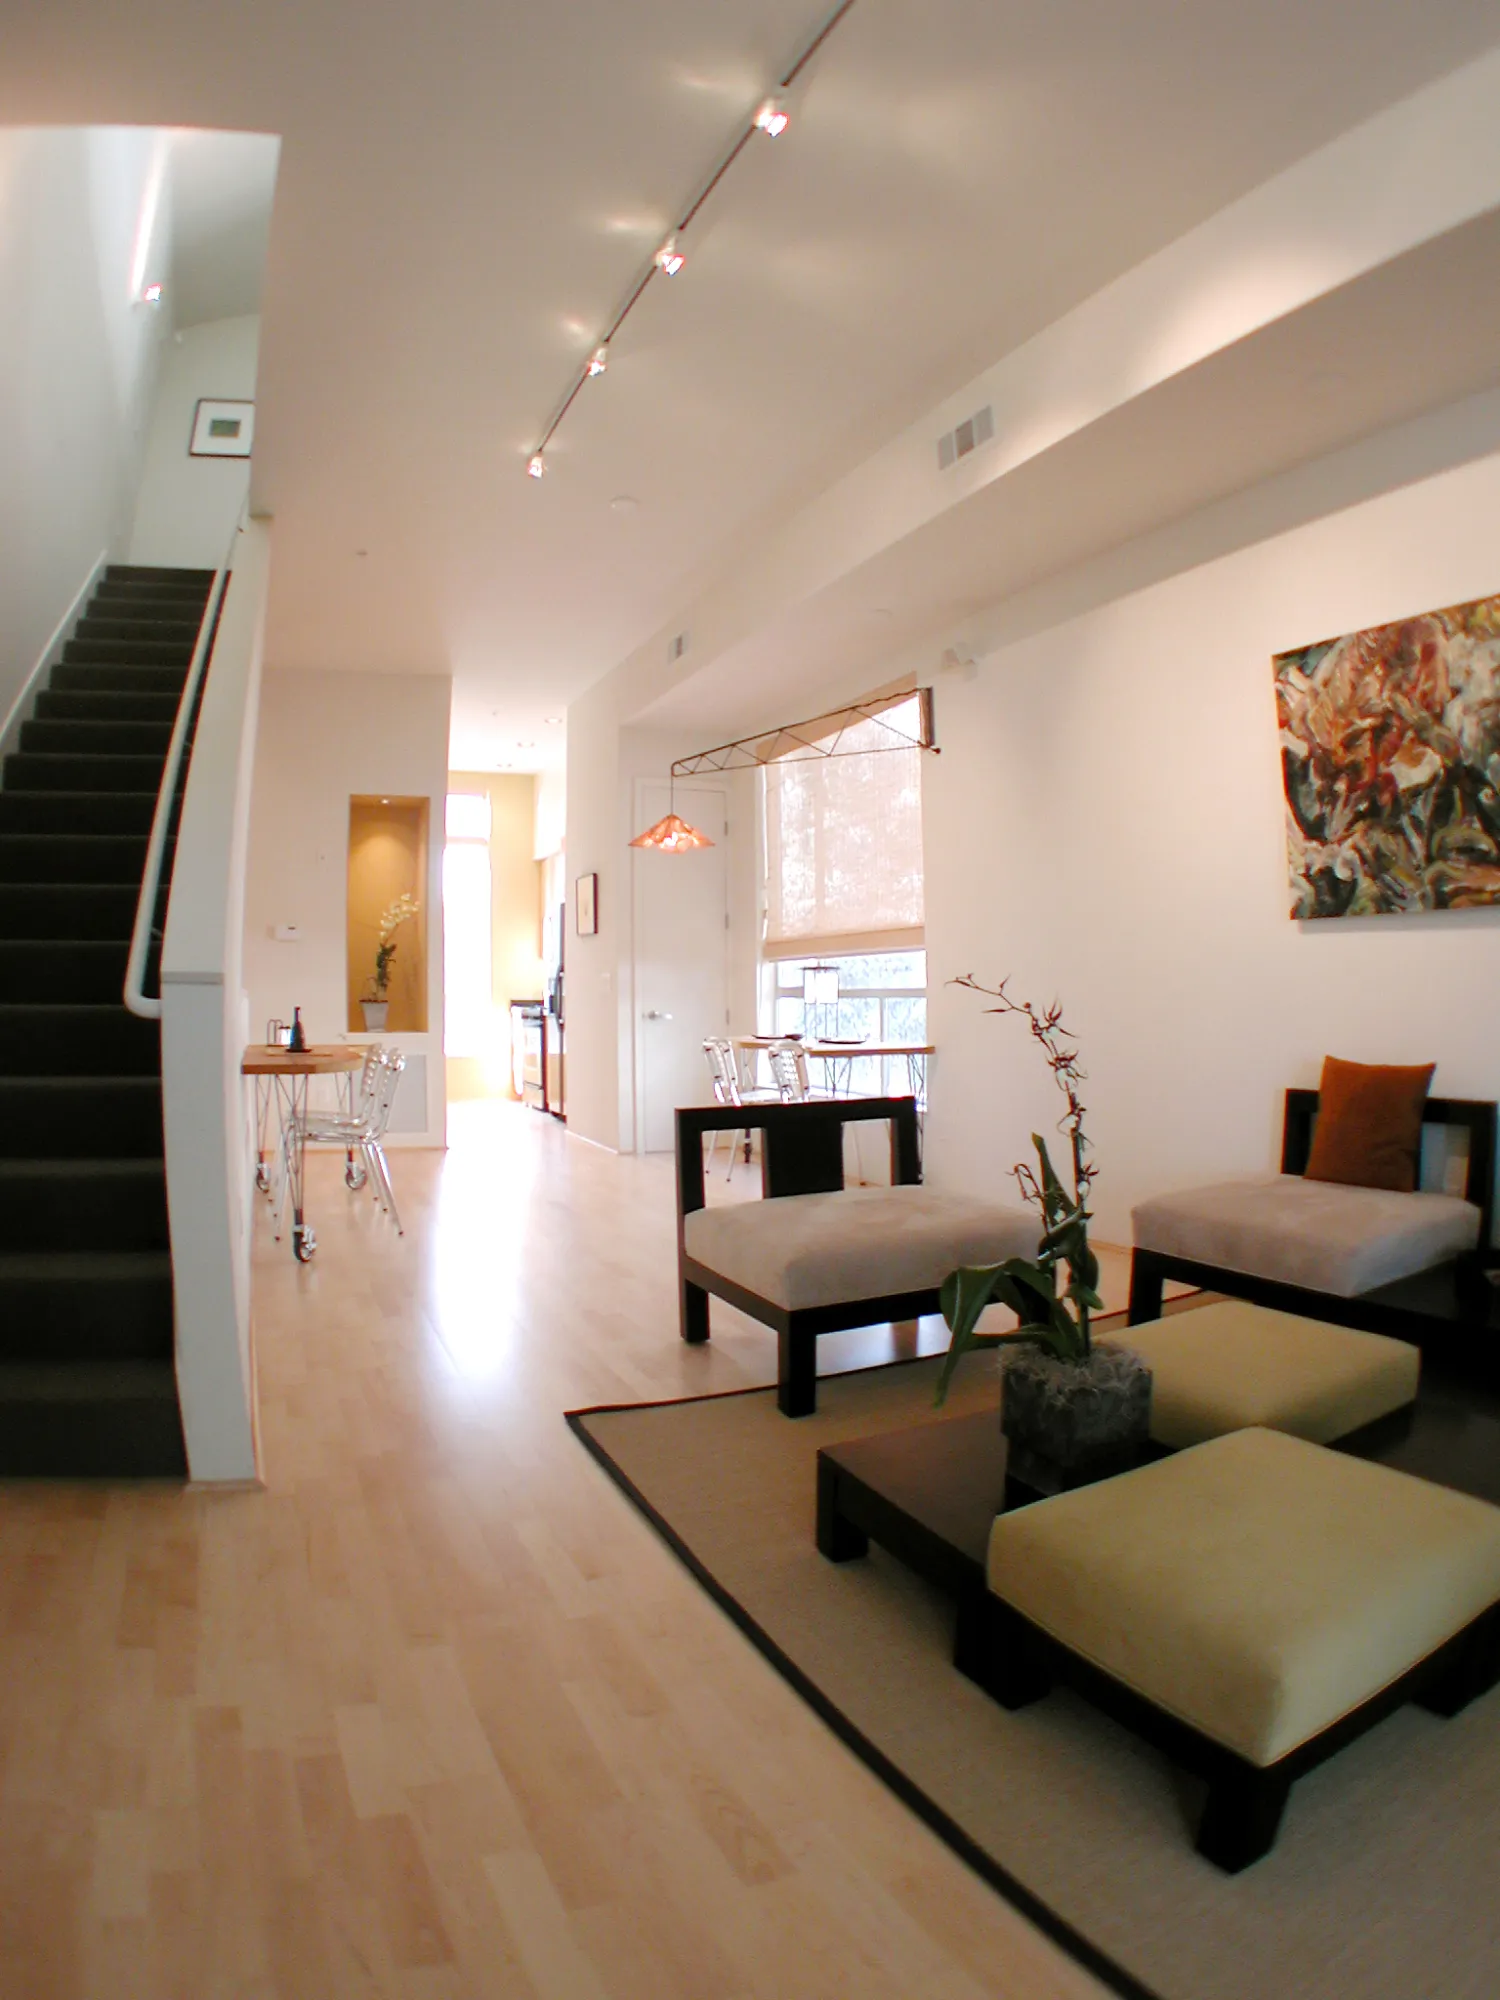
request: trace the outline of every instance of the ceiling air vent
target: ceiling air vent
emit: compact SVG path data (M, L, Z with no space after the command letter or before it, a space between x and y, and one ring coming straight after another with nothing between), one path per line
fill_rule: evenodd
M937 443L939 471L945 470L983 444L989 442L994 436L993 406L987 405L940 438Z

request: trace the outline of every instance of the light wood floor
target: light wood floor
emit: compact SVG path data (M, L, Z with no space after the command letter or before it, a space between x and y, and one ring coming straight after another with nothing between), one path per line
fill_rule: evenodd
M259 1216L255 1304L267 1490L261 1493L17 1484L0 1488L0 1994L23 2000L333 2000L333 1996L536 1996L536 2000L994 2000L1068 2000L1102 1991L981 1884L838 1743L719 1613L586 1455L560 1420L565 1407L735 1387L773 1372L771 1336L716 1306L713 1343L690 1351L676 1339L670 1162L611 1157L521 1107L460 1106L451 1153L393 1156L408 1235L398 1241L367 1197L348 1197L329 1157L311 1169L318 1259L299 1269ZM892 1352L890 1331L839 1339L850 1362Z

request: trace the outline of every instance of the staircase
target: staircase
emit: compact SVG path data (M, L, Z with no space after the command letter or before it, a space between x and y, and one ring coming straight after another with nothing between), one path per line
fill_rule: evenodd
M121 1002L128 948L166 751L212 579L211 571L109 567L0 775L0 1476L183 1476L186 1465L174 1367L173 1294L165 1184L159 1027L130 1014ZM146 990L155 991L172 849L169 841Z

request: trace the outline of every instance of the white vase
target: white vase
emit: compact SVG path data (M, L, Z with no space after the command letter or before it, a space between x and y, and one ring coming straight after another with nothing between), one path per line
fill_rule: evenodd
M382 1001L377 1002L361 1001L361 1006L366 1032L379 1032L385 1029L388 1012L388 1002Z

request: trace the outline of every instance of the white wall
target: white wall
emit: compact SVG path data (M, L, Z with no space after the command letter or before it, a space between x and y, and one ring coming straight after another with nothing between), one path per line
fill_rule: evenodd
M220 562L249 489L249 459L190 457L189 443L199 398L254 400L260 321L255 314L190 327L173 336L165 350L150 421L128 557L135 564L214 568Z
M1204 515L1111 560L1115 593L1078 616L1060 616L989 654L972 680L946 675L938 686L940 756L926 770L927 919L934 1060L927 1169L939 1183L997 1190L1034 1129L1050 1134L1061 1106L1021 1022L985 1018L979 999L944 983L969 970L991 982L1009 973L1017 996L1062 1001L1090 1074L1084 1095L1101 1170L1096 1203L1101 1239L1128 1243L1130 1204L1164 1188L1276 1166L1283 1088L1315 1084L1325 1052L1368 1062L1438 1062L1434 1093L1495 1099L1500 1093L1500 909L1299 924L1291 922L1271 655L1292 646L1500 590L1500 454L1422 477L1449 430L1494 426L1493 398L1424 421L1234 503L1242 522L1306 521L1214 560L1199 560L1232 511ZM1397 489L1306 522L1310 495L1346 491L1361 463ZM1130 568L1160 580L1130 592ZM1074 579L1083 601L1097 579Z
M392 1117L391 1143L445 1144L441 876L451 688L448 676L278 671L264 675L255 776L245 927L245 977L253 1034L272 1016L289 1020L298 1005L310 1039L322 1042L361 1038L347 1035L346 926L349 799L360 794L429 798L429 852L426 890L428 1031L402 1035L400 1045L410 1061ZM298 942L277 942L271 934L278 925L296 925ZM413 1089L422 1073L426 1091Z
M162 963L163 1101L176 1311L176 1365L190 1472L195 1481L245 1481L257 1476L254 1364L250 1317L251 1135L241 1061L248 1034L242 979L244 889L270 547L269 524L254 520L240 533L199 720L183 809Z
M165 139L147 130L101 128L90 130L0 130L0 714L9 707L50 633L102 551L119 560L126 546L159 350L169 326L159 312L136 302L139 283L165 278L170 256L168 216L158 197L166 162Z

